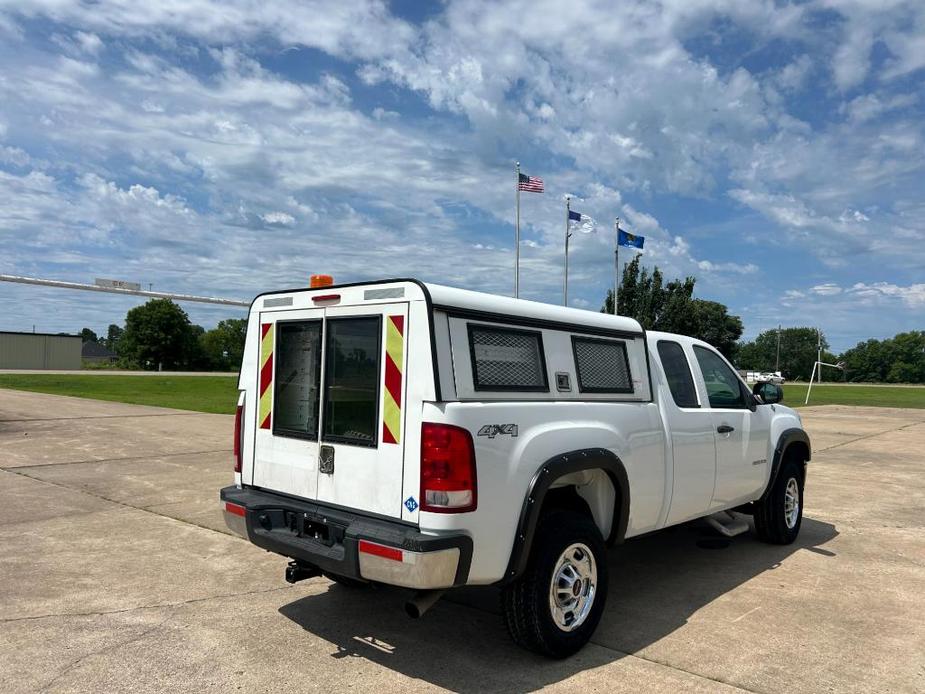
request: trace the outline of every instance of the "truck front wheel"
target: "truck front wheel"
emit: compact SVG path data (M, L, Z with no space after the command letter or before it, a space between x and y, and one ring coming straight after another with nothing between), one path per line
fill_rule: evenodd
M505 588L502 594L502 607L507 628L514 641L523 647L551 658L565 658L580 650L590 638L600 621L606 600L608 585L608 570L605 544L597 527L588 517L569 511L555 511L545 516L539 523L527 567L523 575Z
M798 536L802 520L804 477L804 466L802 462L792 458L785 460L770 492L765 498L754 503L754 519L756 534L762 541L774 544L791 544Z

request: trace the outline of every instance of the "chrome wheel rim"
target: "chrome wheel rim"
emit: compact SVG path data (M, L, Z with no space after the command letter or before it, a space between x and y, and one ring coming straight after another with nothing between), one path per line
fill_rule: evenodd
M597 581L597 568L593 555L588 547L582 543L574 543L564 550L556 563L552 576L549 593L549 604L553 621L560 630L568 632L573 631L586 621L595 600Z
M800 509L799 487L796 479L791 477L788 481L785 489L784 508L785 521L788 529L793 529L795 526L799 517Z

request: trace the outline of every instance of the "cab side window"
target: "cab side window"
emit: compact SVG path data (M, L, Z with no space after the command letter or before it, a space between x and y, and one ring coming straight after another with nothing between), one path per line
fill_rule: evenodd
M657 348L671 393L676 405L685 408L696 408L700 406L697 397L696 390L688 361L680 344L675 341L658 341Z
M712 351L703 347L695 345L693 349L701 369L704 379L711 408L746 408L747 404L741 382L737 376L719 355Z

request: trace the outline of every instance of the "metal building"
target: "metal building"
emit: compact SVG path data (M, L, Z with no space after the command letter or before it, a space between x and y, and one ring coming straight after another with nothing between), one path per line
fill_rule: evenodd
M82 340L79 335L64 335L40 333L0 332L0 369L65 369L69 370L81 368L81 356Z

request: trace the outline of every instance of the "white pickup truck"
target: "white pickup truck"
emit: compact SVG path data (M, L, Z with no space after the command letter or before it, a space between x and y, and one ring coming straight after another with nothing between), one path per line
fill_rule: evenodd
M405 607L418 617L447 589L465 585L499 584L507 629L518 644L551 657L566 657L586 644L601 618L608 589L607 545L701 517L727 535L749 529L741 514L750 514L759 539L790 544L799 533L809 440L795 411L780 404L780 385L757 383L752 393L725 359L707 343L677 335L645 331L632 319L405 280L384 281L273 292L256 297L250 310L235 426L235 481L220 492L227 526L262 548L290 558L285 578L292 582L322 574L351 587L377 582L418 590Z

